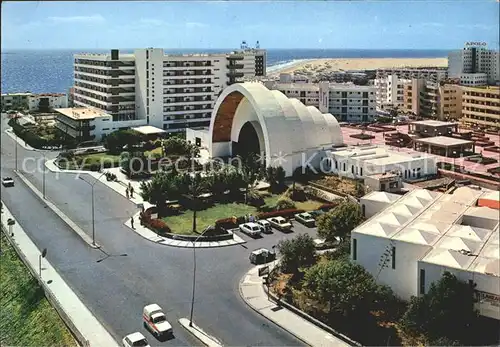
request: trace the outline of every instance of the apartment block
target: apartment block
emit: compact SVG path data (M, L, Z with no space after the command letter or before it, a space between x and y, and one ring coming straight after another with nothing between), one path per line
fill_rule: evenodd
M381 79L386 78L391 75L397 76L397 78L404 79L423 79L428 80L434 82L438 82L442 80L447 78L447 68L431 67L426 68L394 68L378 69L376 72L376 78Z
M421 117L431 119L445 120L452 119L459 119L461 116L462 89L460 85L444 82L436 83L422 79L412 79L410 83L405 83L403 87L403 110Z
M213 54L165 54L162 48L148 48L146 49L136 49L133 54L121 54L116 50L112 50L111 54L99 55L75 55L75 83L74 102L76 106L96 107L111 114L114 121L132 121L136 127L138 121L161 128L169 132L177 132L189 127L208 126L215 101L224 88L245 78L266 75L266 50L247 48L227 53Z
M486 74L487 78L487 84L493 85L500 83L500 52L496 50L488 49L485 43L477 42L467 42L462 50L456 50L449 53L448 58L448 75L452 78L461 78L461 74Z
M376 100L377 110L383 111L388 110L392 108L397 108L401 109L404 105L404 84L411 82L411 80L398 78L396 75L389 75L386 77L378 78L374 80L374 86L376 89Z
M330 113L336 117L339 122L350 122L355 123L368 122L372 120L376 114L376 102L375 87L371 86L360 86L349 83L338 83L320 82L315 84L309 83L277 83L273 81L268 81L264 83L268 89L278 90L284 93L287 97L298 99L307 106L315 106L323 113Z
M33 93L10 93L8 94L1 94L1 107L2 111L5 111L15 109L29 109L29 97Z
M463 87L462 104L462 117L461 122L466 125L473 127L490 128L496 131L500 131L500 87Z
M67 107L68 101L66 94L62 93L47 93L45 94L33 94L28 97L28 107L29 111L36 111L49 112L56 108L63 108Z

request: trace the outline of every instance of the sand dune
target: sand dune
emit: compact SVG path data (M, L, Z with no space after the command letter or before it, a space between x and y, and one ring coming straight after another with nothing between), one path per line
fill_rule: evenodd
M447 58L336 58L334 59L315 59L301 62L296 65L282 69L278 71L274 71L268 75L275 75L281 73L291 73L293 72L306 74L325 73L336 71L369 70L375 70L381 68L419 67L447 67Z

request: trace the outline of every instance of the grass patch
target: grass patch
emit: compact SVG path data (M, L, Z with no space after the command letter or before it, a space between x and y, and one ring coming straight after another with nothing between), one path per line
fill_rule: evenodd
M102 167L104 168L115 167L119 166L120 162L120 156L106 153L91 153L93 154L76 155L73 159L69 160L63 159L59 160L59 166L64 169L71 170L92 170L92 168L98 168Z
M73 337L56 311L47 300L42 289L23 264L12 247L2 236L2 250L0 272L0 308L0 345L31 346L77 346Z
M145 151L145 153L144 153L146 157L154 157L161 158L163 152L161 147L158 147L154 149L149 151Z

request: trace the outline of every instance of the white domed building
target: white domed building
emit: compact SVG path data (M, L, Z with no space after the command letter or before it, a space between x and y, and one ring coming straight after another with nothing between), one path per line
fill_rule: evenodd
M188 129L186 133L187 139L207 149L211 157L229 157L250 152L259 153L264 157L268 166L282 166L289 177L297 167L305 166L309 163L313 167L318 167L321 159L326 155L325 151L343 144L341 129L335 117L330 114L322 114L316 107L306 106L296 99L290 99L279 91L267 89L263 84L257 82L235 83L224 90L217 100L212 115L209 129L200 130Z

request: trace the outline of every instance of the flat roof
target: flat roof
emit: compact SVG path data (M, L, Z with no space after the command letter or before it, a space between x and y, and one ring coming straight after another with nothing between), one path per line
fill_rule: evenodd
M462 139L458 139L450 137L442 136L437 136L435 137L426 138L420 139L415 139L414 141L416 142L429 144L439 146L443 146L447 147L450 146L469 145L475 143L472 141Z
M53 110L69 118L76 120L89 120L102 117L111 117L111 115L96 109L81 107L76 108L58 108Z
M423 125L433 127L449 126L453 126L459 124L456 122L446 122L434 120L423 120L419 121L410 122L410 124L421 125Z
M145 135L158 134L165 133L166 131L160 128L158 128L153 126L148 125L144 126L141 126L132 128L132 130L133 130Z
M1 94L2 98L4 96L26 96L33 95L33 93L27 92L21 92L19 93L13 93Z
M391 150L386 147L382 146L370 145L372 146L353 146L337 150L329 151L333 156L356 160L370 164L377 165L385 165L394 164L422 159L423 158L433 158L430 156L418 154L422 152L414 153L398 152Z
M429 247L427 252L418 260L423 262L496 276L500 276L498 262L500 258L498 218L498 210L485 207L474 207L479 198L492 195L492 190L460 187L451 194L446 194L420 189L413 190L383 209L377 214L353 230L353 233L365 234ZM467 219L466 216L474 216L474 219Z

